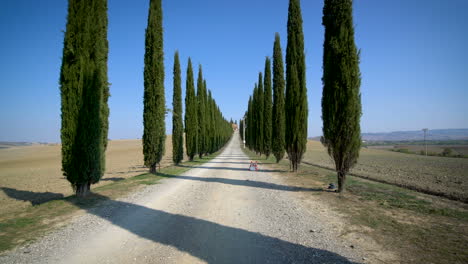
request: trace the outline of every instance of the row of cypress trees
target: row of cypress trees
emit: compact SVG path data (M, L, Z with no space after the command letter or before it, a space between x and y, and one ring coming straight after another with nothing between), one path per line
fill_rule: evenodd
M108 21L107 14L107 0L69 0L67 20L60 77L61 111L62 171L78 196L86 196L89 192L91 184L97 183L105 172L105 152L108 140L108 110L109 86L107 72L108 49L107 30ZM166 114L164 84L163 21L161 0L150 0L147 27L145 33L144 78L144 105L143 120L144 128L142 140L145 165L154 173L165 152L165 142L166 138L165 119ZM207 94L206 84L200 66L196 95L194 90L192 66L189 58L187 78L187 88L185 125L187 154L192 161L195 154L201 156L217 151L228 141L232 133L232 127L224 118L209 90ZM178 53L176 53L174 63L173 128L173 161L178 164L183 158L183 135L180 66Z
M283 92L284 83L282 57L278 34L276 34L273 53L273 111L270 110L271 90L268 85L270 68L268 57L265 63L265 79L262 86L262 74L260 73L258 82L255 86L253 94L249 99L248 108L241 126L246 131L245 140L249 148L260 154L270 155L270 149L275 155L277 162L283 157L285 149L288 153L291 169L296 171L306 149L307 139L307 118L308 112L305 73L304 37L302 30L302 18L299 0L290 0L289 5L287 30L288 38L286 54L286 89L285 100ZM323 136L321 141L334 161L338 180L338 192L344 192L346 175L357 161L361 144L360 127L360 118L362 114L360 87L359 52L356 47L354 39L354 30L352 14L352 0L324 0L323 16L322 23L325 29L323 64L323 85L322 104Z
M203 76L201 64L199 67L197 81L197 90L195 91L193 68L190 57L188 60L186 80L186 93L185 102L186 110L184 119L185 127L185 142L187 157L192 161L197 154L200 158L204 155L212 154L224 146L231 136L233 131L231 125L223 116L216 102L212 96L212 92L207 89L207 83ZM173 102L174 106L173 121L173 126L178 128L173 130L172 143L173 141L173 161L177 164L183 159L183 138L182 111L181 84L179 55L176 51L174 61L174 95Z
M246 145L258 154L264 154L268 157L272 152L278 163L283 157L286 150L290 161L291 170L296 171L306 149L307 137L307 118L308 112L307 93L305 77L305 66L304 39L302 29L302 19L299 0L291 0L289 4L287 33L288 37L286 56L286 81L284 75L284 69L279 34L276 32L273 48L273 82L271 71L271 60L267 57L265 61L264 80L260 72L258 81L255 85L253 93L249 100L245 123L246 129Z

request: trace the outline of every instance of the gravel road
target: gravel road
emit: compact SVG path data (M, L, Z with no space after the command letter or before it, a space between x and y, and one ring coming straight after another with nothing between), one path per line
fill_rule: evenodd
M275 172L261 167L259 172L252 172L247 170L250 160L241 151L239 137L236 133L223 152L216 158L179 176L162 180L160 184L152 185L123 199L106 201L96 208L89 209L85 215L75 218L71 223L28 246L18 248L0 258L0 263L357 263L363 261L363 255L358 249L352 248L341 240L326 217L319 211L315 211L305 208L296 194L300 192L311 192L315 190L287 186Z

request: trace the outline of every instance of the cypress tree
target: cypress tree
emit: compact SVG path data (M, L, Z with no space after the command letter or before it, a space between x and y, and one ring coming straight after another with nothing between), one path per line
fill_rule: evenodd
M107 103L109 95L109 86L107 76L108 43L107 38L107 0L91 0L85 1L69 0L68 13L60 75L61 111L62 170L64 175L71 184L77 196L81 197L86 196L89 192L91 184L98 183L105 170L105 152L107 145L108 123L109 108Z
M246 143L249 149L252 150L253 150L254 141L254 125L253 108L252 104L253 98L251 95L249 98L248 105L248 107L246 123Z
M327 147L329 155L334 159L338 180L338 192L344 192L346 175L357 162L361 143L360 130L361 105L360 86L359 53L355 45L352 12L352 0L325 0L322 23L325 29L323 64L323 89L322 106L323 134L322 143Z
M181 73L179 55L177 50L174 56L173 81L173 107L172 126L173 124L172 136L173 160L175 164L179 164L183 157L183 132L182 107L182 98L181 77Z
M204 82L202 71L202 67L203 66L199 65L199 69L197 83L197 98L198 106L197 104L198 116L198 154L201 159L202 157L205 152L206 130L206 121L205 116L206 112L205 107Z
M264 142L263 151L267 158L268 158L272 150L272 98L271 75L271 62L269 57L266 57L265 64L264 88Z
M213 104L212 92L208 90L208 102L207 106L208 110L209 113L207 117L210 121L210 125L209 129L208 138L207 148L208 148L210 154L215 152L214 151L215 147L214 146L215 128L216 126L214 116L214 108Z
M209 117L210 116L210 112L208 104L209 104L208 98L207 87L207 83L205 79L203 83L204 87L203 91L204 93L204 99L205 107L204 105L205 124L205 134L204 136L205 140L204 145L204 155L208 155L210 151L209 146L209 138L212 125L211 120Z
M304 38L302 28L302 18L299 0L290 0L289 4L287 30L288 36L286 55L286 89L285 110L286 114L285 123L285 146L289 156L291 171L297 171L299 162L301 162L303 154L306 150L307 138L307 121L308 112L307 93L305 73L306 69L305 67Z
M191 60L189 57L188 62L186 82L185 113L185 134L186 138L185 142L187 155L192 162L194 156L198 153L197 149L198 145L198 114L197 99L195 93L194 83L193 70Z
M272 151L276 158L277 163L283 158L285 151L285 116L284 109L285 111L284 92L285 83L284 76L284 69L282 56L282 52L280 42L280 37L278 33L276 33L273 51L273 110L272 108L273 115L272 142Z
M165 116L164 73L163 35L162 20L162 11L161 0L150 0L148 20L148 25L146 31L145 41L144 72L144 105L143 122L144 124L143 143L144 165L149 167L151 173L155 173L157 164L161 161L165 151L165 141L166 137L165 130Z
M258 85L257 101L255 106L257 114L256 125L258 135L257 138L257 150L260 155L264 153L264 98L263 79L261 71L259 74Z

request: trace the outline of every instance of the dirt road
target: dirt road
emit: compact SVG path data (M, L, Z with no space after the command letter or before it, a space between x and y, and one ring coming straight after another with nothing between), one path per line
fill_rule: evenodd
M20 248L0 258L0 263L354 263L363 261L363 254L342 241L328 218L321 214L324 210L311 211L304 208L297 196L297 192L312 192L316 190L284 185L280 177L273 171L260 167L261 171L253 172L247 170L250 160L242 153L237 133L220 156L175 178L166 178L159 184L149 186L142 191L120 200L106 200L99 208L88 209L88 213L75 219L68 225L29 246Z

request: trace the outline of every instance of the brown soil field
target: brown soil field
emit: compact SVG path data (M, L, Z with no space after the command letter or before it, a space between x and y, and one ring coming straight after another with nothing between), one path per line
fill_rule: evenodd
M439 154L443 152L445 148L448 148L452 150L452 154L457 155L457 154L464 155L468 155L468 146L466 145L428 145L427 148L428 153L434 153ZM419 153L420 151L424 151L425 149L424 145L397 145L392 148L397 149L408 149L409 151Z
M51 199L55 198L59 195L67 196L73 194L72 188L69 182L63 176L61 169L61 145L32 145L0 149L0 189L4 190L8 188L24 191L29 191L42 194L40 199ZM106 153L106 170L105 174L99 183L91 187L101 186L109 183L140 174L149 171L143 165L142 145L141 140L117 140L110 141ZM0 191L0 212L7 213L12 210L28 207L31 203L16 200L8 197L3 191ZM172 164L172 147L171 136L166 137L166 153L161 163L161 166L167 166ZM37 203L45 202L41 200Z
M351 171L351 173L373 179L378 180L432 193L441 194L451 198L468 201L468 163L468 159L416 155L393 152L386 150L372 149L362 148L360 154L358 163ZM303 161L313 164L333 169L334 165L326 150L320 142L309 140Z

